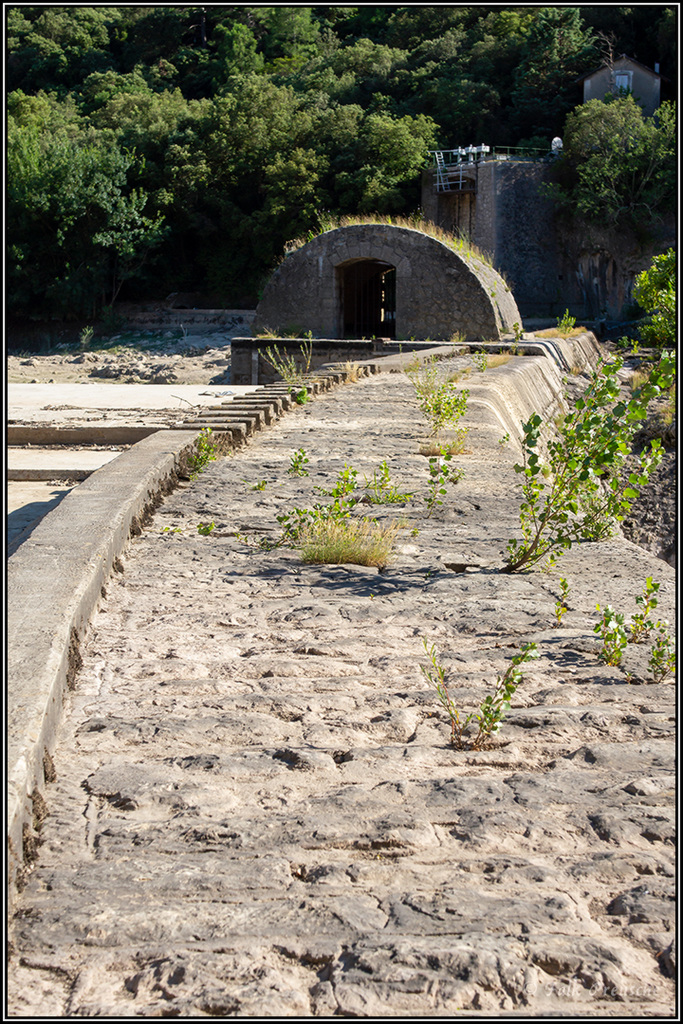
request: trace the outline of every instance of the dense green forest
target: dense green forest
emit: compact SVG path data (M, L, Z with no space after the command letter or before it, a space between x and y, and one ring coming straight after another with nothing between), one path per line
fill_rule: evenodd
M651 68L658 61L673 96L676 77L676 6L513 7L461 6L262 7L211 5L138 7L6 6L8 114L7 297L9 310L17 315L92 316L120 299L163 298L168 292L201 289L234 306L252 306L289 239L316 231L329 213L413 213L419 205L419 175L431 148L476 144L545 147L568 127L575 154L557 185L558 202L573 205L577 186L584 189L587 216L617 220L634 210L621 200L656 147L656 166L637 196L650 212L672 202L675 189L673 105L665 105L664 121L646 122L628 97L614 104L607 136L615 173L628 176L610 210L592 199L604 183L591 124L571 112L582 101L578 77L599 65L608 51L628 54ZM638 134L639 157L632 148L628 170L614 136L626 122Z

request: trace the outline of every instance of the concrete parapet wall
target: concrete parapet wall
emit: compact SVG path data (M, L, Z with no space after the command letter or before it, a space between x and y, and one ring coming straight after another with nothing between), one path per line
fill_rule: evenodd
M145 439L96 472L71 493L37 526L28 540L14 553L8 564L8 735L7 739L9 874L11 891L23 866L23 830L33 818L32 795L43 787L66 690L79 665L79 642L99 601L102 588L147 512L157 504L161 493L168 489L185 453L192 448L197 431L161 431Z

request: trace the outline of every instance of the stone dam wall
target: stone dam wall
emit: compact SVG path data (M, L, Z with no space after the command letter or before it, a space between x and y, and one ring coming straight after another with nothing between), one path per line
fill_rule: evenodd
M418 452L426 431L405 375L373 373L354 383L319 389L313 402L262 422L233 453L166 495L121 542L116 570L96 592L57 723L19 796L30 806L8 973L8 1009L12 1016L446 1017L461 1013L490 1016L670 1016L674 1013L673 892L673 687L648 678L647 645L630 645L621 668L602 664L593 632L596 600L632 614L645 577L661 581L659 612L673 620L674 570L622 539L576 546L561 562L570 589L569 612L557 623L558 576L535 572L512 577L497 573L506 541L518 531L517 433L501 446L501 437L520 415L557 409L560 369L548 356L524 357L471 378L467 450L455 460L464 473L442 504L427 514L427 460ZM409 503L368 508L383 524L405 515L396 561L382 570L354 565L304 565L294 550L260 543L277 539L281 511L316 502L347 464L370 481L383 460ZM501 734L482 752L452 749L447 717L420 667L428 663L422 641L434 645L458 707L474 710L525 642L537 643L540 657L526 669ZM10 562L14 588L34 545L46 550L60 541L48 518ZM309 477L289 474L292 454L304 447ZM470 356L455 355L443 370L463 370ZM83 572L94 572L93 551L83 547ZM37 739L27 731L16 765ZM209 521L215 529L201 536L196 524Z

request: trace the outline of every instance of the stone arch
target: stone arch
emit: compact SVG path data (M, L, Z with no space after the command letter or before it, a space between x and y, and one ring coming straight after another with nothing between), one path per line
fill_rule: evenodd
M381 276L394 270L393 281L384 283L393 289L393 317L381 318L375 326L387 326L387 333L368 330L366 336L447 340L460 331L468 341L496 339L522 321L513 296L503 277L477 257L462 252L420 230L382 224L365 224L339 228L322 234L286 257L268 282L256 311L253 331L282 333L311 331L314 337L343 338L349 321L343 308L348 301L348 267L364 267L364 272Z

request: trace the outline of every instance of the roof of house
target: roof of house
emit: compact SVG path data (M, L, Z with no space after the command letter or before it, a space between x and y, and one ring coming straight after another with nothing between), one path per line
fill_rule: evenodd
M614 59L614 64L618 61L625 60L647 72L651 75L665 81L669 81L665 77L633 58L623 53ZM606 63L601 65L578 78L576 82L581 82L605 69Z

